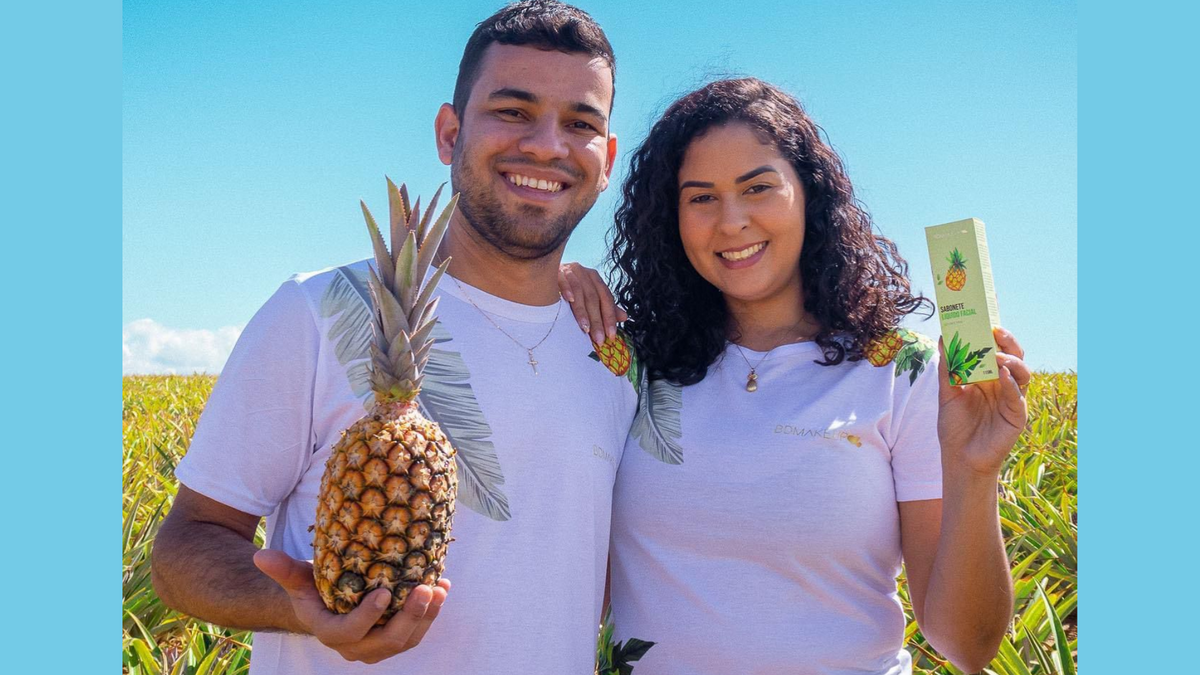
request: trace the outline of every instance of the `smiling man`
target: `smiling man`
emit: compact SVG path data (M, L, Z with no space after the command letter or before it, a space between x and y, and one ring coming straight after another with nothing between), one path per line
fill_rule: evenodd
M589 15L567 4L538 0L509 5L479 24L464 51L452 101L439 109L435 124L438 152L461 199L438 257L453 259L439 290L439 321L419 403L440 424L458 452L458 506L444 574L454 585L419 586L385 626L372 627L383 611L372 596L347 616L331 614L320 602L311 576L312 534L321 474L340 432L361 416L370 391L367 368L370 306L365 290L366 260L293 277L284 284L248 324L213 391L187 455L178 467L179 493L156 541L153 562L155 588L169 606L218 624L256 630L251 674L277 673L591 673L604 586L613 482L637 401L633 386L591 357L591 340L571 325L571 311L558 296L558 265L568 237L608 184L617 142L609 130L615 63L610 43ZM258 552L253 535L262 517L267 517L266 550Z

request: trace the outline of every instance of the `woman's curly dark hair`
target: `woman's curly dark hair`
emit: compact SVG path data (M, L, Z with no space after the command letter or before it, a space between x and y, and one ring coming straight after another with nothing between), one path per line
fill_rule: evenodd
M650 377L689 385L700 381L728 343L732 328L722 293L694 270L684 253L678 226L678 173L689 144L711 128L743 122L772 144L794 166L804 189L806 228L800 262L806 309L822 328L814 338L823 350L822 366L861 359L867 345L896 327L903 316L933 306L927 298L911 293L906 264L892 241L872 231L872 218L857 200L839 157L820 137L821 132L796 99L769 83L753 78L714 81L672 103L633 155L610 241L609 261L617 272L616 297L630 317L625 327Z

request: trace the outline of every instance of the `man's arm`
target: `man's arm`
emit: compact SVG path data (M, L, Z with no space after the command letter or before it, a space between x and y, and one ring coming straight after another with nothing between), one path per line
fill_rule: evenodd
M258 550L253 541L260 517L237 510L180 485L174 504L157 534L152 554L152 581L156 592L166 605L183 613L227 627L263 631L305 632L294 614L287 592L254 565L253 556Z
M391 594L385 589L377 589L349 614L337 615L325 609L314 584L311 564L293 559L280 551L259 551L252 541L259 517L225 506L181 485L175 503L157 535L152 555L152 579L156 592L168 607L219 625L262 631L279 630L312 635L347 660L375 663L417 646L436 618L451 586L444 578L436 588L419 585L408 596L402 610L380 627L374 625L390 604Z

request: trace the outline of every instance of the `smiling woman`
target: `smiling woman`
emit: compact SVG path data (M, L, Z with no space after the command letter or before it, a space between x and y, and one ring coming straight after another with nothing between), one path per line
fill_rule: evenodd
M931 644L964 671L979 671L997 653L1012 606L1012 590L997 508L998 471L1027 419L1022 387L1031 379L1019 343L1006 331L996 332L1004 374L999 382L952 388L931 339L899 327L900 319L931 303L910 291L905 264L891 241L874 233L871 218L857 202L841 163L795 98L758 79L717 81L672 103L635 153L619 210L612 257L621 275L617 293L630 318L625 327L642 365L639 412L630 431L614 490L610 590L618 638L636 635L657 643L642 662L655 673L782 672L912 674L912 656L904 649L906 620L896 584L903 562L913 615Z

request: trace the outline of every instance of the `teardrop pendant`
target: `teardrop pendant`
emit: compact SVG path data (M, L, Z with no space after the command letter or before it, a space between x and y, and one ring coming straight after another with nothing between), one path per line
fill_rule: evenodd
M749 373L746 385L746 389L748 392L752 392L756 391L758 387L757 382L757 376L753 368Z

